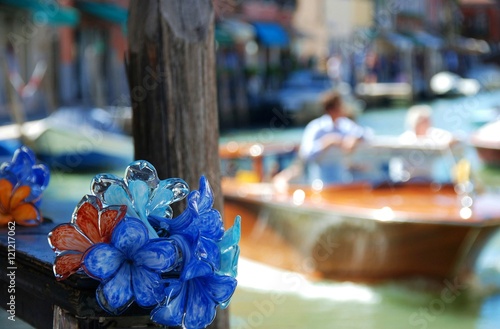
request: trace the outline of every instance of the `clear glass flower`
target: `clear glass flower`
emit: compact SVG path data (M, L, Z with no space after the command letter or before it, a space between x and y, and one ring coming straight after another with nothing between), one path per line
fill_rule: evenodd
M143 160L139 160L132 163L127 167L123 179L111 174L100 174L95 176L91 183L91 193L103 200L104 203L108 204L127 205L127 216L141 219L145 225L151 238L157 238L158 234L149 223L147 219L151 215L167 218L172 218L173 214L170 204L182 200L189 192L189 188L186 182L178 178L172 178L163 180L159 180L156 169L148 162Z

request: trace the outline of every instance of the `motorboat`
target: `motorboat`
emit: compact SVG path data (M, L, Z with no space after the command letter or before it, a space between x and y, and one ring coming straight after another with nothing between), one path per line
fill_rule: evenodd
M241 251L243 256L268 264L329 279L368 282L419 277L439 280L469 276L480 252L500 224L499 195L475 189L470 177L470 166L466 160L453 161L452 179L425 179L404 168L407 163L419 158L430 168L432 162L457 153L448 146L425 143L417 145L402 144L395 138L381 138L360 146L349 157L349 166L358 171L363 167L369 171L378 170L376 179L368 179L366 174L360 175L352 174L348 180L334 184L325 184L320 180L307 181L299 175L284 184L279 183L278 175L271 181L238 181L238 175L223 178L222 185L225 217L229 218L239 214L242 218L242 230ZM247 144L240 150L241 157L252 147ZM260 145L262 155L267 145ZM256 157L248 153L247 157L252 160ZM262 162L260 154L257 159Z

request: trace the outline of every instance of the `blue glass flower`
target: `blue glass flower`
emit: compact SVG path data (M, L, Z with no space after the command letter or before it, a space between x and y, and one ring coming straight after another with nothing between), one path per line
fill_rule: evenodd
M0 179L5 179L9 181L15 189L17 187L22 185L30 187L30 194L24 199L24 202L30 202L39 205L43 192L49 184L50 176L49 168L43 164L37 164L37 160L33 151L24 145L15 151L11 162L5 162L0 165Z
M181 250L185 262L181 274L179 278L169 278L164 281L164 290L165 300L150 312L152 320L160 324L168 326L177 326L181 325L185 328L191 329L204 328L210 324L215 318L217 307L228 302L235 290L237 283L236 279L230 276L222 275L218 275L210 264L200 259L197 251L199 244L196 240L192 240L180 235L175 235L171 237L177 244Z
M186 233L188 227L197 229L193 232L189 234L195 234L199 232L201 236L217 241L221 239L224 233L223 223L221 215L219 211L213 208L213 192L205 176L201 176L199 183L199 190L195 190L190 192L187 198L187 209L177 217L173 219L153 215L148 219L155 229L166 236L181 233Z
M199 190L195 190L190 192L187 198L187 208L177 217L173 219L151 215L149 220L155 230L162 236L182 235L192 241L197 239L201 249L200 257L205 259L209 263L217 270L220 268L220 251L217 242L221 240L224 234L224 230L222 218L220 212L213 208L213 192L205 176L201 176L199 183Z
M126 217L117 225L112 234L110 243L99 243L90 248L83 257L82 267L89 276L102 282L96 291L97 300L103 309L114 314L118 314L124 311L134 300L142 307L151 307L157 305L164 297L161 282L161 274L174 268L179 258L178 252L172 241L164 238L150 239L146 227L143 222L136 218Z
M181 179L173 178L162 180L159 179L155 168L148 161L140 160L132 163L126 168L124 178L119 178L114 175L108 174L100 174L95 176L91 183L91 193L103 200L104 203L112 205L127 205L127 216L141 219L147 227L150 238L158 238L157 232L152 228L147 219L151 215L167 218L172 218L173 214L170 204L181 200L189 193L189 188L186 182Z

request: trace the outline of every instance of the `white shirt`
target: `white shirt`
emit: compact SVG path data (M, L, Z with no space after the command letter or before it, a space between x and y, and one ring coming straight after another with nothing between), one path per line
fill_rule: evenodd
M311 121L306 127L304 131L299 151L299 156L307 166L308 175L309 180L320 179L325 183L329 183L343 181L346 173L346 168L343 168L342 159L328 159L328 161L322 161L322 159L318 159L319 155L323 153L323 147L321 142L321 138L326 135L331 133L335 133L341 136L353 136L361 138L366 138L368 134L367 130L360 126L350 119L346 117L339 118L334 122L329 114L325 114L320 117Z

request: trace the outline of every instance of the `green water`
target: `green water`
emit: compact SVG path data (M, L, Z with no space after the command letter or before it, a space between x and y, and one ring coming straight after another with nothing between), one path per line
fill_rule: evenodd
M269 329L292 328L332 328L387 329L391 328L480 329L500 329L500 294L496 292L500 285L500 236L496 236L478 261L478 283L455 287L451 281L438 289L429 289L425 282L398 283L390 282L378 285L368 285L329 281L313 282L296 273L284 272L243 259L240 266L239 283L230 307L232 327L240 329L255 328ZM436 101L432 104L435 110L433 118L435 125L465 136L475 128L474 113L500 102L500 93L488 93L473 98ZM89 192L90 181L94 174L72 174L54 173L45 197L43 207L46 216L65 222L69 221L73 209L84 194ZM403 129L405 109L401 108L372 110L359 117L359 122L370 127L378 134L399 134ZM283 126L272 125L254 130L226 133L221 139L257 140L262 142L279 140L294 141L300 140L302 128L287 128ZM500 171L482 167L472 149L467 152L479 179L491 185L500 186ZM117 174L121 176L123 170L118 170Z
M387 284L380 286L366 286L343 283L326 282L313 284L314 288L327 290L332 296L304 296L299 292L285 293L273 292L279 294L279 303L272 303L276 298L271 297L272 292L259 291L241 286L236 293L232 305L233 324L235 328L441 328L498 328L500 319L486 315L481 315L483 302L468 295L468 291L458 292L452 302L444 302L438 294L420 292L415 288L411 289L397 284ZM356 293L364 295L365 298L356 295Z

